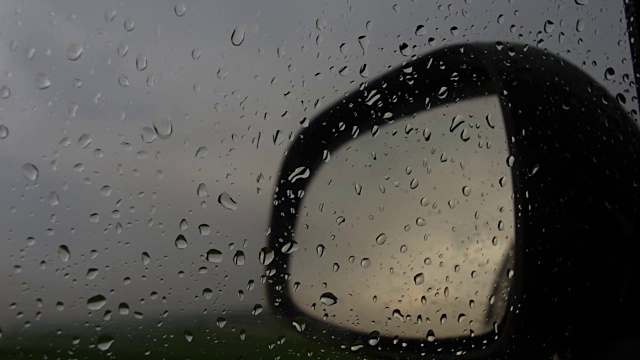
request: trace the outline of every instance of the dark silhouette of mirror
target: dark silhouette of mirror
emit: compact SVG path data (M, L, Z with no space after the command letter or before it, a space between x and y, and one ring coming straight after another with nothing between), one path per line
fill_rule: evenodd
M353 350L394 357L537 359L606 356L623 343L633 355L638 349L634 289L638 282L638 268L634 259L638 251L640 133L621 105L587 74L557 56L529 46L496 43L452 46L430 53L389 72L328 108L303 130L288 150L274 197L269 247L276 253L268 265L270 299L274 310L304 333ZM386 241L375 241L384 232Z

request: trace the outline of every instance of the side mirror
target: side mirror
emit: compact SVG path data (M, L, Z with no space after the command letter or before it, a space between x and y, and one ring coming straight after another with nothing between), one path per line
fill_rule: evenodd
M395 357L529 359L557 356L607 354L608 346L637 333L632 291L638 284L636 260L640 201L640 132L616 100L584 72L552 54L523 45L467 44L441 49L391 71L330 107L304 128L287 152L274 198L269 248L276 253L269 266L269 294L274 311L305 333L350 349ZM596 331L601 343L592 343Z

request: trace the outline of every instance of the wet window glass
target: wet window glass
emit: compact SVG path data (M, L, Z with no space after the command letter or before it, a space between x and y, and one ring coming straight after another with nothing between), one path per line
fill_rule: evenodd
M261 358L360 359L392 358L549 359L640 357L637 305L632 294L640 278L635 259L640 222L640 140L636 75L638 37L634 3L626 0L524 1L283 1L16 1L0 2L0 289L0 358L13 359L203 359Z

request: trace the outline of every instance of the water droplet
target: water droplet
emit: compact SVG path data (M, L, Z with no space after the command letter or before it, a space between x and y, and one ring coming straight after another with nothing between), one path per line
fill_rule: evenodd
M366 55L367 50L370 43L370 41L367 37L366 35L362 35L358 37L358 41L362 51L363 55Z
M201 56L201 50L198 48L194 48L192 51L191 55L193 60L198 60Z
M43 73L38 73L35 78L35 84L38 89L43 90L49 88L51 85L51 81L49 76Z
M99 273L99 270L95 268L89 268L86 273L86 278L90 280L94 279Z
M244 26L239 26L233 30L231 37L231 41L234 46L239 46L244 42L245 36L245 30Z
M78 139L77 144L82 148L86 148L91 144L92 140L91 136L90 135L85 133L86 134L82 134Z
M275 256L274 250L272 248L268 247L264 247L260 250L259 255L259 260L260 264L265 265L269 265L273 260Z
M173 130L171 121L167 118L158 118L160 119L155 119L153 122L153 126L156 132L161 139L166 139L172 134L172 130Z
M235 200L226 192L222 192L219 196L218 199L218 203L228 210L237 210L238 206Z
M252 315L255 315L253 316L260 314L263 310L263 306L259 304L256 304L252 310Z
M578 19L576 23L576 30L577 32L581 32L584 31L585 27L585 23L584 19Z
M512 167L514 164L515 160L514 156L510 156L508 157L506 162L508 167Z
M186 238L184 237L185 236L181 234L179 235L178 235L175 241L175 246L179 249L184 249L186 248L188 244Z
M9 133L9 131L6 125L0 124L0 139L4 139L8 137Z
M139 71L143 71L147 68L148 62L147 57L143 54L138 54L136 58L135 65L136 63L136 69Z
M380 332L378 331L374 331L372 332L371 332L368 338L368 341L367 341L370 346L376 346L378 343L380 339Z
M362 268L369 268L371 265L371 260L368 258L363 258L360 263Z
M450 32L452 36L457 36L459 33L459 28L457 26L453 26L450 28Z
M321 31L325 28L327 24L327 20L323 17L320 17L316 19L316 28Z
M200 235L204 236L209 235L210 231L210 226L207 224L200 224L198 227L198 228Z
M51 206L55 206L59 204L59 195L55 192L51 192L49 195L49 202Z
M182 1L174 6L174 11L176 15L176 16L181 17L185 15L187 9L185 5Z
M614 78L615 74L615 70L612 68L610 67L605 70L604 76L606 80L610 80Z
M431 137L431 130L429 128L425 128L423 131L423 136L425 140L425 141L429 141Z
M462 188L462 192L464 196L469 196L471 192L471 190L469 186L463 186Z
M356 183L354 185L355 190L357 195L361 195L362 190L362 186L360 184Z
M107 301L105 297L102 295L95 295L87 300L87 306L89 310L99 310L105 305Z
M58 254L62 262L68 262L70 258L70 253L69 248L65 245L60 245L58 249Z
M128 52L128 45L122 42L120 42L116 50L119 57L125 57Z
M135 25L134 21L130 18L126 18L123 25L125 30L129 32L133 31L135 29Z
M184 333L185 340L189 343L193 341L193 337L194 337L192 332L188 330L185 330Z
M302 318L298 317L298 318L293 319L292 323L295 328L298 332L302 332L305 330L306 326L306 321Z
M122 74L121 73L118 77L118 84L122 87L128 87L130 83L129 80L129 79L126 75Z
M418 217L416 220L416 225L419 226L425 226L426 224L426 220L423 218L422 217Z
M376 244L381 245L383 245L387 240L387 235L384 233L380 233L376 238L375 240Z
M197 195L200 197L207 197L208 193L206 184L202 183L198 185L197 190Z
M108 335L102 335L98 337L97 342L97 348L102 351L105 351L109 349L114 341L114 338Z
M205 299L209 300L210 299L213 297L213 290L209 288L204 288L206 289L203 289L202 293Z
M323 153L323 160L324 162L328 162L330 160L331 156L329 151L328 150L324 150Z
M411 54L411 49L409 45L406 43L404 42L399 45L399 47L400 53L404 56L410 56Z
M544 29L545 33L549 33L553 32L553 31L555 27L555 23L554 22L550 20L546 20L544 24Z
M340 216L336 219L336 223L339 225L345 222L345 218L343 216Z
M206 256L207 261L214 263L218 263L222 262L223 258L223 253L216 249L211 249L207 251Z
M182 219L179 224L181 231L186 231L186 230L188 227L188 223L186 219Z
M157 133L156 133L155 129L154 129L150 127L144 127L140 130L142 130L141 136L142 140L146 143L151 143L155 141L157 137Z
M419 273L414 276L414 281L415 285L420 285L424 283L424 275L423 273Z
M415 35L418 36L422 36L426 34L427 32L426 27L423 25L418 25L415 30Z
M432 342L435 340L435 335L434 331L430 329L430 331L429 329L426 336L427 340L427 341Z
M147 252L143 252L142 255L142 260L144 265L148 265L149 264L151 260L149 254Z
M77 43L71 43L68 47L66 51L66 55L69 60L73 61L77 61L82 55L84 50L83 46Z
M219 328L223 328L226 324L227 322L226 318L222 317L218 317L216 320L216 324Z
M308 168L304 167L297 167L293 172L288 178L289 181L293 183L297 180L300 179L304 179L308 178L310 174L310 170Z
M197 150L195 154L195 157L200 159L205 157L208 155L208 151L207 147L203 146L200 146Z
M233 261L235 265L240 266L244 265L245 261L245 255L243 251L237 250L233 257Z
M587 5L589 2L589 0L575 0L575 3L578 5Z
M325 305L326 306L331 306L337 303L338 298L332 293L330 292L326 292L322 294L320 298L321 303Z
M316 247L317 256L320 257L322 257L324 254L325 249L324 245L320 244Z
M357 340L350 346L351 351L357 351L363 348L364 346L364 344L362 340Z
M419 180L418 182L417 178L413 178L410 183L410 188L412 189L416 189L419 185Z
M22 167L23 176L28 180L33 181L37 180L39 176L39 171L37 167L31 163L24 163Z
M10 97L11 93L10 88L4 85L0 87L0 96L2 99L6 99Z

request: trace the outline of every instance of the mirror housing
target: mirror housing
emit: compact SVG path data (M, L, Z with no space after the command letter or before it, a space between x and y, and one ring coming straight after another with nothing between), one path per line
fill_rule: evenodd
M385 74L339 101L317 116L293 141L284 160L274 198L269 246L276 254L269 268L268 290L272 308L281 318L306 324L301 331L347 347L362 343L362 350L382 356L416 358L426 355L435 359L457 358L538 359L556 355L581 357L606 356L621 342L638 340L636 301L634 290L638 285L638 233L640 217L640 131L619 103L599 84L578 68L555 55L526 45L477 43L451 46L425 55ZM363 133L428 109L486 95L495 95L500 99L512 165L515 246L513 252L513 278L510 285L506 316L495 332L483 336L432 340L383 337L373 346L366 344L370 333L357 332L308 317L293 299L288 285L290 252L296 248L295 226L301 199L315 173L323 164L324 150L332 151L353 139L352 128L357 127ZM368 104L373 91L379 96L374 107ZM291 181L301 171L306 174Z

